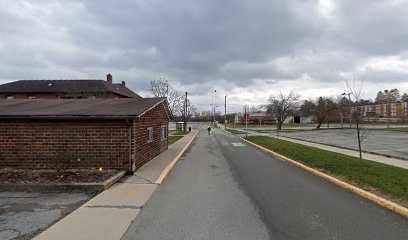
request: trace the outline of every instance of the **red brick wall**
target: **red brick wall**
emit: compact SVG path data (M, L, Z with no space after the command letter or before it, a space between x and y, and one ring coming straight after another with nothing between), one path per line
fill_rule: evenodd
M129 151L128 138L128 127L125 121L98 122L92 121L85 122L75 121L53 122L47 121L0 121L0 168L10 167L17 168L56 168L57 162L62 165L65 163L73 167L84 168L102 168L128 169L128 156Z
M144 115L137 121L135 121L134 126L135 151L134 156L134 163L133 170L137 169L150 160L168 148L168 138L162 142L161 137L161 126L167 126L167 136L168 134L168 125L169 121L163 104L160 104L150 111ZM147 130L149 127L153 127L153 142L147 143Z
M10 167L15 168L30 168L34 169L53 168L66 164L74 168L108 168L128 170L129 166L129 146L128 125L125 120L111 121L51 121L29 120L25 121L11 120L2 120L0 124L0 168ZM132 124L132 150L133 170L135 170L168 148L168 140L161 141L161 126L168 126L168 120L163 103L160 104ZM147 143L147 130L150 126L153 130L154 141Z

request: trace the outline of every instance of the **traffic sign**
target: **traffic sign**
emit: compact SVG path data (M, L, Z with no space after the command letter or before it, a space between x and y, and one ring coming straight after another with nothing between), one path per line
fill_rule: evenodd
M249 121L249 115L250 114L246 113L244 115L244 123L248 123Z

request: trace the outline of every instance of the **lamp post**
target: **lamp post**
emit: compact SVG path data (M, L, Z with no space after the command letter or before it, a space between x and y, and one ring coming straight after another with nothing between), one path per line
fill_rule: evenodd
M187 95L188 97L188 92L185 92L185 101L184 116L184 132L186 132L187 128L187 122L188 106L188 100Z
M227 95L225 95L225 104L224 108L225 106L224 119L224 128L226 131L227 127L227 121L226 110L227 106L226 108Z
M345 93L341 94L343 96L348 95L349 102L350 108L350 129L352 126L352 110L351 99L350 95L353 93L347 93L343 92Z
M216 90L214 90L214 94L212 107L213 113L213 124L215 124L215 109L216 105L215 107L216 103L215 104L216 96Z

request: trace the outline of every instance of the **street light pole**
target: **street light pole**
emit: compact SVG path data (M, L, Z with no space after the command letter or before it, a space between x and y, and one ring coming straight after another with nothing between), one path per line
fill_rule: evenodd
M224 109L225 107L224 121L224 129L227 130L227 125L226 127L227 123L226 108L227 95L225 95L225 104Z
M387 123L387 128L391 127L390 126L390 118L391 110L390 97L390 93L387 93L387 103L386 107Z
M244 117L245 123L245 138L247 138L248 127L247 126L248 122L248 118L246 106L245 104L245 113Z
M184 116L184 132L186 132L187 128L187 121L188 107L188 103L187 98L188 92L185 92L185 101Z
M213 124L215 124L215 108L216 102L215 104L216 98L216 90L214 90L213 105L213 110L212 108L213 112Z

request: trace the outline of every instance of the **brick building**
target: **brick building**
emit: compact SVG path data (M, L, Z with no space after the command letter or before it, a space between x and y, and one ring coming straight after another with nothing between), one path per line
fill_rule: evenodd
M104 80L21 80L0 85L0 99L73 99L96 98L141 98L141 97L126 87L126 83L123 81L120 83L113 83L112 75L108 73L106 81Z
M168 148L168 126L169 118L166 98L121 98L119 99L50 99L0 100L0 168L10 167L15 168L28 168L35 169L63 167L68 168L97 168L101 167L131 171L135 170Z

